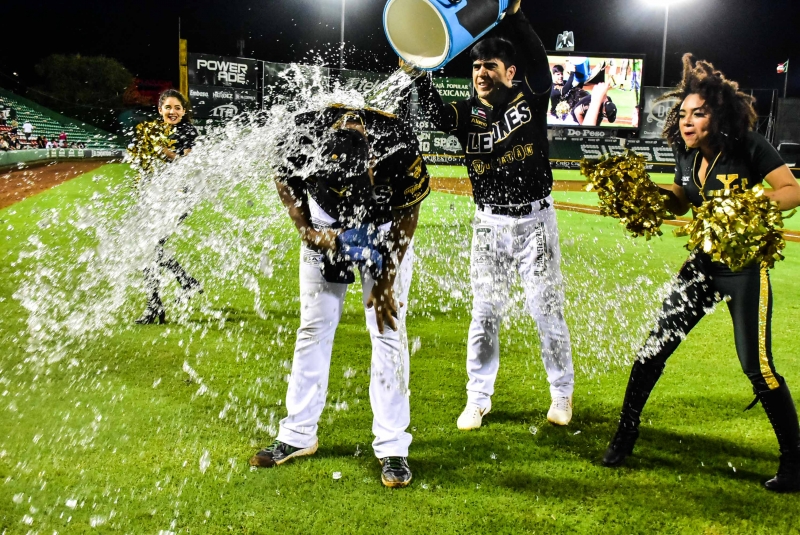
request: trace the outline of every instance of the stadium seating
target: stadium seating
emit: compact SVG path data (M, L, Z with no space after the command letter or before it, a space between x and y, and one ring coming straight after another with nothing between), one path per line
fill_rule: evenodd
M31 123L35 128L31 136L31 143L39 136L43 136L48 140L55 138L57 141L61 132L66 132L68 144L83 142L86 149L106 149L119 148L119 144L112 134L74 120L70 119L4 90L0 90L0 109L14 109L17 114L19 136L22 142L26 144L22 126L26 121ZM10 127L0 127L0 134L7 133Z

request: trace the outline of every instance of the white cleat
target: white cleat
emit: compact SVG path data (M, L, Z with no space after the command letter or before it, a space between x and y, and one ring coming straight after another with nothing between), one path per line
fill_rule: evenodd
M457 427L461 430L471 430L480 428L482 423L482 417L489 413L491 408L491 404L485 410L476 404L468 402L464 410L457 420Z
M559 396L561 397L553 397L551 405L547 415L548 421L554 425L565 426L571 422L573 409L572 397Z

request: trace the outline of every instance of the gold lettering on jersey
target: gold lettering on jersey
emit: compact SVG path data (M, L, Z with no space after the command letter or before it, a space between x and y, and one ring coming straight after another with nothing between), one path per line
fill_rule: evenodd
M338 190L332 187L329 187L330 190L334 192L337 196L342 197L346 195L349 188L345 187L340 190Z
M716 178L724 185L724 189L729 190L731 189L731 186L734 181L738 180L739 176L738 174L727 174L729 175L722 174L718 174Z
M416 183L410 187L404 190L404 195L411 195L419 192L422 188L425 181L429 176L425 175Z
M515 146L512 151L507 152L502 156L497 159L497 163L502 166L510 164L516 161L522 161L531 156L535 153L533 144L528 144L524 146L520 145Z
M418 157L415 161L409 168L407 171L407 176L411 176L417 179L421 177L422 171L422 158Z
M483 175L487 167L485 163L484 162L479 160L475 160L472 164L475 171L478 175Z
M482 128L487 128L489 124L485 121L479 118L473 116L472 118L471 116L471 123L476 125Z

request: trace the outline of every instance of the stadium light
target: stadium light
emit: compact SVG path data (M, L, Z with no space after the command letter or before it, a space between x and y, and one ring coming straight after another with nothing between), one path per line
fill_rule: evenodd
M344 70L345 62L344 58L345 44L345 20L346 4L346 0L341 0L341 24L340 47L340 69Z
M663 6L665 10L664 32L663 37L661 70L660 87L664 87L665 81L665 72L666 52L669 16L669 9L672 4L678 3L685 0L645 0L645 2L651 5Z

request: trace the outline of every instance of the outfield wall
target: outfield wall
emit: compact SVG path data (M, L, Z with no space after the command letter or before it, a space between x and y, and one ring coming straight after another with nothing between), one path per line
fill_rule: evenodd
M102 158L112 160L122 159L124 155L125 151L120 149L35 149L31 150L25 150L5 152L0 152L0 169L5 168L34 163L41 163L62 160L95 159Z

